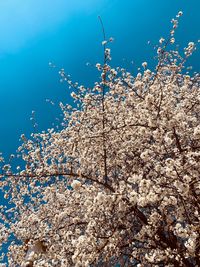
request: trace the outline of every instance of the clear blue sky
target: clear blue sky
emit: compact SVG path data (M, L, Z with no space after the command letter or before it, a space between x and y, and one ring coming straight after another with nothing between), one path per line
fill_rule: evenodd
M141 62L148 61L152 65L153 49L146 44L149 39L156 44L161 36L165 37L169 32L171 18L175 16L180 9L185 15L181 18L180 27L177 32L177 41L182 47L190 41L195 41L200 38L199 34L200 24L199 16L200 0L169 0L165 1L153 0L54 0L0 0L0 7L0 137L0 151L7 155L14 152L19 144L19 136L23 133L33 132L30 120L31 111L35 110L39 125L39 130L48 128L59 114L58 109L45 102L45 98L51 98L56 104L60 101L69 102L69 93L67 87L59 83L59 78L57 70L48 68L49 61L53 61L59 68L64 67L74 80L89 85L98 78L97 72L90 67L86 67L86 62L96 63L102 59L102 33L97 16L101 15L104 22L107 35L115 38L112 48L113 65L123 65L135 72ZM200 53L196 52L191 62L196 71L200 71ZM133 59L134 65L130 63Z

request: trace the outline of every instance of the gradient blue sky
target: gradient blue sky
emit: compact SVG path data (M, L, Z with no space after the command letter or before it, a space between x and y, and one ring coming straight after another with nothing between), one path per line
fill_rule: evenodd
M87 62L95 63L102 60L102 34L97 15L101 16L104 22L107 35L115 38L112 48L113 66L122 65L135 73L138 66L144 61L148 61L152 66L154 51L147 43L148 39L156 44L161 36L167 36L170 28L170 21L180 9L185 13L181 20L176 39L181 46L185 46L190 41L195 41L199 39L200 22L199 18L200 0L169 0L165 1L153 0L54 0L0 0L0 150L6 155L14 152L19 144L19 136L23 133L29 134L33 131L30 120L31 111L35 110L40 130L48 128L59 114L58 108L46 103L45 99L50 98L56 103L60 101L69 102L69 92L66 86L59 83L59 76L57 70L49 68L48 63L52 60L59 68L64 67L74 80L89 85L98 79L98 74L93 68L85 66ZM198 72L200 68L200 53L196 52L190 62ZM134 65L130 64L133 59Z

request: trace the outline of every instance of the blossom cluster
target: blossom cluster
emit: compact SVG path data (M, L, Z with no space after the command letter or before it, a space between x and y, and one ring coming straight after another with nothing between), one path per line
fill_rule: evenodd
M0 243L8 245L8 258L9 266L65 267L114 266L195 266L200 266L200 179L200 77L197 73L192 76L183 73L185 60L177 51L168 51L164 38L160 39L161 48L156 71L151 71L145 61L142 65L145 69L135 76L121 68L113 68L107 63L110 59L110 49L106 48L104 64L97 63L96 68L102 73L100 81L95 83L94 88L86 88L73 83L62 69L60 73L63 80L68 82L74 90L71 94L75 101L74 106L60 104L64 117L61 130L53 129L33 135L29 138L22 136L22 144L18 150L26 165L15 173L7 163L2 170L0 186L9 202L8 207L0 206ZM185 50L188 56L193 53L195 44L190 43ZM173 29L177 28L177 22L173 20ZM177 20L183 13L179 12ZM108 41L103 41L104 47Z

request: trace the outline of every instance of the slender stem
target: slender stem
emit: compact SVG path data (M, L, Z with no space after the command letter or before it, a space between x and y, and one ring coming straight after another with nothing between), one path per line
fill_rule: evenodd
M102 107L103 117L102 122L103 134L102 132L103 140L103 153L104 169L105 183L107 183L108 179L107 162L107 157L106 142L105 131L104 133L105 127L105 107L104 103L105 95L106 77L107 70L106 69L106 63L107 59L106 52L106 43L103 44L104 52L104 60L103 65L102 82ZM100 22L102 29L102 30L104 41L106 40L105 28L104 27L103 22L100 16L98 16L98 18Z
M39 175L33 173L17 174L11 174L13 173L8 174L4 174L0 175L0 179L2 177L12 177L21 178L19 177L28 178L37 178L57 176L69 176L79 178L83 178L85 179L99 184L102 185L108 189L113 192L115 192L113 188L109 185L108 184L95 179L83 174L79 175L81 174L74 173L70 171L71 172L63 172L47 173L43 173Z

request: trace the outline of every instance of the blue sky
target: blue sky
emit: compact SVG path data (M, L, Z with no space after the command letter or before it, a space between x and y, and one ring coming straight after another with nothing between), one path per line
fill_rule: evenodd
M99 8L103 4L107 2L105 1L88 0L84 1L80 0L69 1L58 0L54 1L46 0L37 1L31 0L0 0L0 32L1 36L0 51L0 55L3 55L11 53L16 53L25 46L26 46L28 42L32 41L39 36L55 30L63 23L71 19L73 15L77 14L79 12L87 14L94 10Z
M59 114L58 108L47 103L44 99L51 98L56 104L60 101L69 102L69 91L65 85L59 83L59 76L57 70L49 68L48 64L50 60L60 68L64 67L67 73L72 75L73 80L90 86L98 77L98 73L91 67L86 66L87 61L94 64L102 60L102 34L99 22L97 18L98 14L102 17L108 37L112 36L115 40L111 47L112 51L113 65L122 65L135 73L141 62L148 61L152 66L154 52L152 47L147 45L148 39L156 44L161 36L166 37L170 28L170 20L176 15L179 10L183 10L184 15L181 19L176 38L179 45L184 46L190 41L195 41L200 38L199 33L200 25L199 16L200 0L170 0L164 1L152 0L53 0L0 0L0 131L0 151L7 155L14 152L19 144L19 136L23 133L29 134L33 131L30 119L31 111L35 109L37 120L39 125L38 130L42 130L51 127L52 123ZM194 66L194 70L199 71L200 53L196 52L190 63Z

